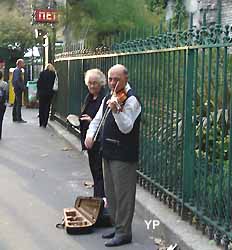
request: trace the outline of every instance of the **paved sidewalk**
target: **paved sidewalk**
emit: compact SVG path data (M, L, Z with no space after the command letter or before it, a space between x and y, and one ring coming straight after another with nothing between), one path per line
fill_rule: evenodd
M151 223L147 232L147 237L155 239L164 239L167 246L177 243L181 250L221 250L221 248L217 246L213 240L209 241L206 236L202 235L201 231L198 231L192 226L188 223L184 221L176 214L170 209L147 191L137 185L136 198L136 202L135 221L138 216L142 218L142 223L143 225L145 220ZM58 134L64 138L75 148L79 151L81 150L81 147L79 139L68 131L56 121L50 122L48 123ZM155 225L158 220L161 224L152 228L152 227L153 220ZM144 232L144 225L140 229Z
M92 196L92 189L85 188L83 184L85 180L92 181L86 156L80 149L79 139L71 134L57 122L49 122L49 127L45 129L38 127L37 109L22 109L23 118L29 122L25 124L12 123L11 110L8 106L3 126L3 138L0 142L0 180L2 188L0 190L0 232L0 250L7 250L99 250L106 249L101 234L107 229L98 229L93 234L73 236L67 235L65 231L56 229L55 224L61 219L63 207L72 207L76 196L82 195L87 196ZM165 239L167 245L177 243L181 250L217 250L221 249L195 229L170 210L141 187L137 186L136 207L133 225L133 243L117 248L124 250L156 250L154 239L161 238ZM159 220L161 224L153 229L151 224L148 230L144 220L149 221Z
M63 215L63 208L73 206L76 197L81 195L86 196L92 196L92 189L88 189L83 185L86 180L91 182L91 176L86 156L63 138L57 135L51 127L45 129L38 126L37 109L22 109L22 118L28 121L26 124L12 123L11 110L8 106L3 125L3 137L0 143L0 181L1 185L0 194L0 250L101 250L106 249L104 245L104 240L100 236L109 229L96 229L94 233L86 235L69 236L64 230L56 229L55 224L59 222ZM156 250L153 238L154 234L154 230L147 230L142 211L136 208L133 224L133 243L128 245L118 247L117 249L128 250ZM73 139L75 145L78 145L78 140L75 136ZM60 125L54 122L49 124ZM64 128L60 128L65 132Z

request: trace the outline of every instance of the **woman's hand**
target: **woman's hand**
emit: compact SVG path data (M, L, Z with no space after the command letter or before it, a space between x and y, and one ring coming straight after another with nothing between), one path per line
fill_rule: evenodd
M83 114L80 118L81 121L86 121L91 122L92 120L92 118L88 115L87 114Z

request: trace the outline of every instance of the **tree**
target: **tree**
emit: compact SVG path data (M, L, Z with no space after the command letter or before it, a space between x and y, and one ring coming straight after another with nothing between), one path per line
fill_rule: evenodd
M1 0L1 6L3 4L7 4L9 7L14 5L16 2L16 0Z
M169 0L146 0L150 10L153 12L156 12L157 10L166 8L168 1Z
M2 4L1 3L0 16L0 46L3 47L9 47L7 46L17 47L23 49L23 50L32 46L33 42L33 31L32 27L30 23L31 21L31 17L29 16L22 16L18 10L14 9L9 10L7 6Z
M83 39L87 38L94 41L98 44L105 38L114 34L118 34L120 30L121 31L125 31L131 29L145 26L153 24L154 20L154 15L149 11L145 0L107 0L109 1L101 0L90 0L86 1L82 0L78 0L75 4L73 1L68 12L68 17L66 21L69 27L72 31L76 39Z
M174 26L177 27L180 25L178 24L182 24L181 27L182 25L183 27L183 23L185 27L187 22L188 22L185 8L184 4L182 0L176 0L174 11L174 16L172 21Z

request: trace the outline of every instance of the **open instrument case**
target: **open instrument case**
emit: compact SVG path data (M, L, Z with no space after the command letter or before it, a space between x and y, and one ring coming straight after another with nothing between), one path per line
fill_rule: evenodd
M64 208L64 229L65 227L67 233L70 234L79 234L90 233L93 229L93 227L97 221L98 217L101 212L103 208L104 204L103 200L101 198L89 197L77 197L76 201L75 202L74 208Z

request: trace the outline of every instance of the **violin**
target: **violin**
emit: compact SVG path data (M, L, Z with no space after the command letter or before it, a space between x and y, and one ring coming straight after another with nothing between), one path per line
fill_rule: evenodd
M127 92L126 94L125 89L123 89L117 92L113 92L112 96L110 100L115 101L116 101L117 110L120 111L122 111L123 106L127 98Z
M127 94L125 90L126 89L123 89L117 92L115 90L117 86L116 86L110 99L108 99L112 101L114 100L116 101L117 111L120 112L122 111L123 105L124 105L127 98ZM95 142L99 132L107 117L111 110L109 106L108 106L105 111L99 124L95 133L93 137L93 141Z

